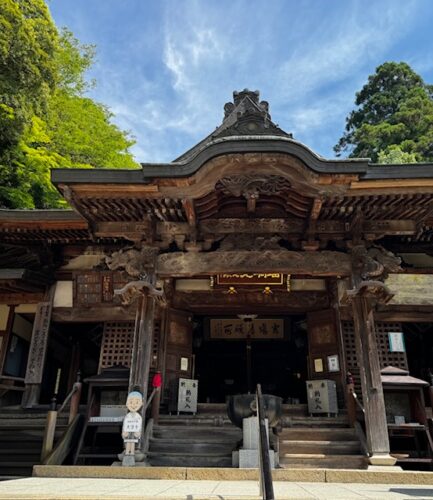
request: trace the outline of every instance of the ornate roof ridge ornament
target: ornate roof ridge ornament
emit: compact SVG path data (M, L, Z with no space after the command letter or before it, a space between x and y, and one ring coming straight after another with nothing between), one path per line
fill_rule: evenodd
M266 101L260 101L260 91L251 91L247 88L241 91L233 91L233 102L227 102L224 106L224 116L222 125L211 135L212 139L229 136L256 135L274 135L292 138L292 134L286 133L275 124L272 121L269 111L269 103Z

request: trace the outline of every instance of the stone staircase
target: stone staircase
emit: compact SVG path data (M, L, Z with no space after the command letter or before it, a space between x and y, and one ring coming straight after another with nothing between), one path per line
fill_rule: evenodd
M17 407L0 409L0 480L32 476L32 465L40 464L40 458L47 411L25 411ZM59 419L56 432L56 440L64 431L67 424L67 416L61 416Z
M320 417L297 416L289 417L289 423L286 418L284 424L290 423L290 427L284 427L279 436L279 448L280 466L284 468L329 468L352 469L367 469L367 458L361 450L361 444L355 430L348 425L347 417L343 415L334 418Z
M154 426L153 435L150 440L148 458L150 464L154 466L221 467L232 467L232 452L242 439L242 431L231 424L226 414L225 405L199 405L198 413L193 416L161 415L158 424ZM308 417L306 405L283 405L283 429L278 436L279 444L279 460L281 468L326 468L363 469L367 468L367 459L361 450L361 445L355 430L349 426L347 416L343 414L336 417Z
M161 416L157 425L154 426L152 437L149 444L148 460L151 465L156 466L216 467L232 467L232 452L242 438L242 431L233 425L225 414L225 405L200 405L199 414L192 416Z

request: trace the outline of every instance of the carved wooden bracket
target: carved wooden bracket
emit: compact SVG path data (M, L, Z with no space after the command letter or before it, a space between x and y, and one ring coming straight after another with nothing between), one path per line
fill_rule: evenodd
M358 245L353 247L351 253L352 257L353 275L355 281L367 281L371 279L376 280L384 280L390 272L398 272L402 271L401 265L401 259L390 252L379 246L373 246L368 249L363 245Z
M374 280L368 281L360 281L352 290L346 290L340 302L342 306L351 305L355 297L363 297L369 300L372 307L378 304L386 304L392 299L394 295L382 281Z
M144 280L152 281L148 278L153 274L159 249L154 247L148 247L144 246L140 249L132 248L123 249L114 253L110 256L107 256L105 260L107 265L110 270L115 270L124 269L130 276Z
M122 305L129 305L138 298L141 294L146 293L151 296L155 297L165 303L164 291L162 282L157 282L156 286L149 282L144 280L139 280L135 281L130 282L122 288L117 290L114 290L114 294L122 297Z

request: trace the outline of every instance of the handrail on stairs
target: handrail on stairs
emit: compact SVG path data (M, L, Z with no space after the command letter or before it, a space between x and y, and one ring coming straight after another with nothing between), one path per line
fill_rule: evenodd
M43 463L51 453L53 449L56 428L58 416L64 411L68 403L70 402L68 424L68 429L64 432L67 432L69 428L76 419L78 413L81 396L82 386L80 379L80 370L77 373L77 378L71 390L66 397L63 403L57 411L57 398L55 393L52 399L50 408L47 414L47 418L45 428L41 454L41 462Z
M260 488L263 500L274 500L274 495L270 460L268 431L266 427L265 416L265 411L261 387L258 383L256 391L256 403L258 423L259 433L259 466Z
M68 426L64 433L57 443L52 452L47 455L43 461L43 465L63 465L68 456L72 453L79 438L84 424L84 416L80 414L77 414L72 422Z
M357 421L357 406L361 411L365 416L365 410L358 397L355 390L354 380L352 374L348 371L346 378L346 390L347 398L346 398L348 418L351 426L354 427Z

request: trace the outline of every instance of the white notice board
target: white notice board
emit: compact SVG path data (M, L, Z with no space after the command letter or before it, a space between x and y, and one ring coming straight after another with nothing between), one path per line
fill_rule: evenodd
M184 412L197 413L198 384L198 380L179 378L178 401L178 405L177 412Z
M390 352L404 352L406 351L405 347L404 338L403 332L389 332L388 334L389 344L389 348Z

